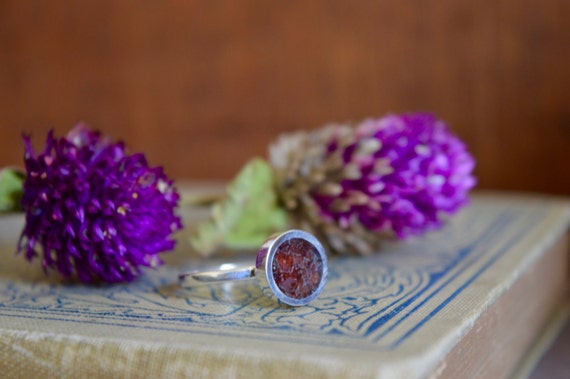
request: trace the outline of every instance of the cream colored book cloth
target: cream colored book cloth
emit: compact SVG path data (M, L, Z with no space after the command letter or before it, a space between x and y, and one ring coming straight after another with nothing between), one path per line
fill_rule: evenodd
M382 253L369 257L329 257L329 280L321 296L307 306L295 307L281 306L263 295L254 281L212 285L190 290L179 289L175 283L179 273L219 262L202 262L191 257L186 241L182 240L166 266L148 272L139 280L129 284L94 286L62 282L55 272L45 277L38 259L30 266L22 256L14 256L15 245L22 223L20 216L4 216L0 220L0 377L147 377L151 378L186 377L405 377L416 378L434 375L445 368L445 357L476 324L476 320L506 292L568 229L570 215L566 202L538 197L483 195L475 196L471 204L441 230L409 241L386 244ZM242 258L256 260L254 254Z

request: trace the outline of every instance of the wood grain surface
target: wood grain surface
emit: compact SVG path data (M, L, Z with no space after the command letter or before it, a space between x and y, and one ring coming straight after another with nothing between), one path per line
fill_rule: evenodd
M34 1L0 0L0 165L22 164L21 132L32 132L38 146L51 126L61 135L80 119L114 137L126 140L131 151L145 151L152 164L162 164L173 178L230 178L249 157L265 154L267 145L281 132L318 126L330 122L356 121L390 112L431 111L442 117L467 142L478 161L479 187L570 194L570 2L564 0L432 1L308 1L270 2L259 0L237 1Z

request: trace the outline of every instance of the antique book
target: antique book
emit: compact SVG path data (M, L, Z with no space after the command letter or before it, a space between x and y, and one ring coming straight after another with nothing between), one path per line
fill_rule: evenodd
M31 265L14 252L23 219L16 214L0 218L0 372L2 377L119 377L123 378L218 377L267 378L293 377L314 378L368 378L507 377L516 371L524 357L559 308L568 302L568 251L569 205L565 200L526 195L483 193L474 195L471 204L440 230L412 240L386 243L380 253L367 257L329 257L329 280L322 294L308 306L286 307L265 296L254 281L214 284L188 289L178 288L177 276L187 270L216 265L229 259L254 261L255 252L203 261L192 255L183 232L176 251L167 255L167 264L128 284L91 286L61 280L55 273L45 276L38 261ZM192 210L186 215L189 222L203 214Z

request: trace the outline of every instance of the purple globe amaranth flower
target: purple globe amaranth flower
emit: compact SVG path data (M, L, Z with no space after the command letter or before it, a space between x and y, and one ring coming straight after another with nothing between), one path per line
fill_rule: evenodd
M42 255L43 270L56 269L65 277L76 277L84 282L104 281L109 282L122 282L131 281L142 273L141 266L154 267L163 264L158 254L173 249L176 242L170 238L172 233L181 228L181 219L174 213L180 197L161 167L149 167L143 154L127 155L123 144L110 142L80 123L75 126L66 137L57 139L49 132L44 150L37 154L32 150L30 136L25 136L25 164L27 172L23 187L22 205L26 215L26 222L19 243L19 251L24 251L27 259L31 261L35 256Z
M276 175L276 192L297 227L309 230L318 236L332 252L368 254L377 250L384 234L402 238L439 227L446 218L468 202L468 192L476 184L473 176L474 160L460 139L451 133L444 122L429 114L417 114L389 115L379 119L367 120L357 125L332 125L309 132L299 132L282 136L270 149L270 160Z
M354 143L344 147L341 153L344 164L354 166L360 174L355 178L348 178L341 181L342 191L336 196L324 196L317 194L315 198L324 216L332 218L341 225L347 225L355 215L362 225L371 230L392 232L401 238L439 227L445 214L452 214L468 202L467 194L476 182L471 174L475 163L462 141L452 134L444 122L429 114L417 114L390 115L374 120L367 120L356 126ZM339 148L333 140L327 149L330 155ZM352 197L356 200L351 202L343 201ZM335 207L335 203L345 205L339 208Z

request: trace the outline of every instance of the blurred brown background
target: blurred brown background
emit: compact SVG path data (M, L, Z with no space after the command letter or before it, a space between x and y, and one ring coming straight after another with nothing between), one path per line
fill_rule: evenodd
M513 189L570 194L570 0L430 1L307 1L275 2L262 0L240 1L37 1L1 0L0 5L0 165L20 164L22 158L21 131L33 132L38 146L51 126L60 136L81 119L115 137L126 140L131 151L145 151L152 164L162 164L174 178L230 178L249 157L265 154L267 144L281 132L302 128L314 128L331 121L354 121L391 112L430 110L445 120L467 142L478 161L479 188Z

